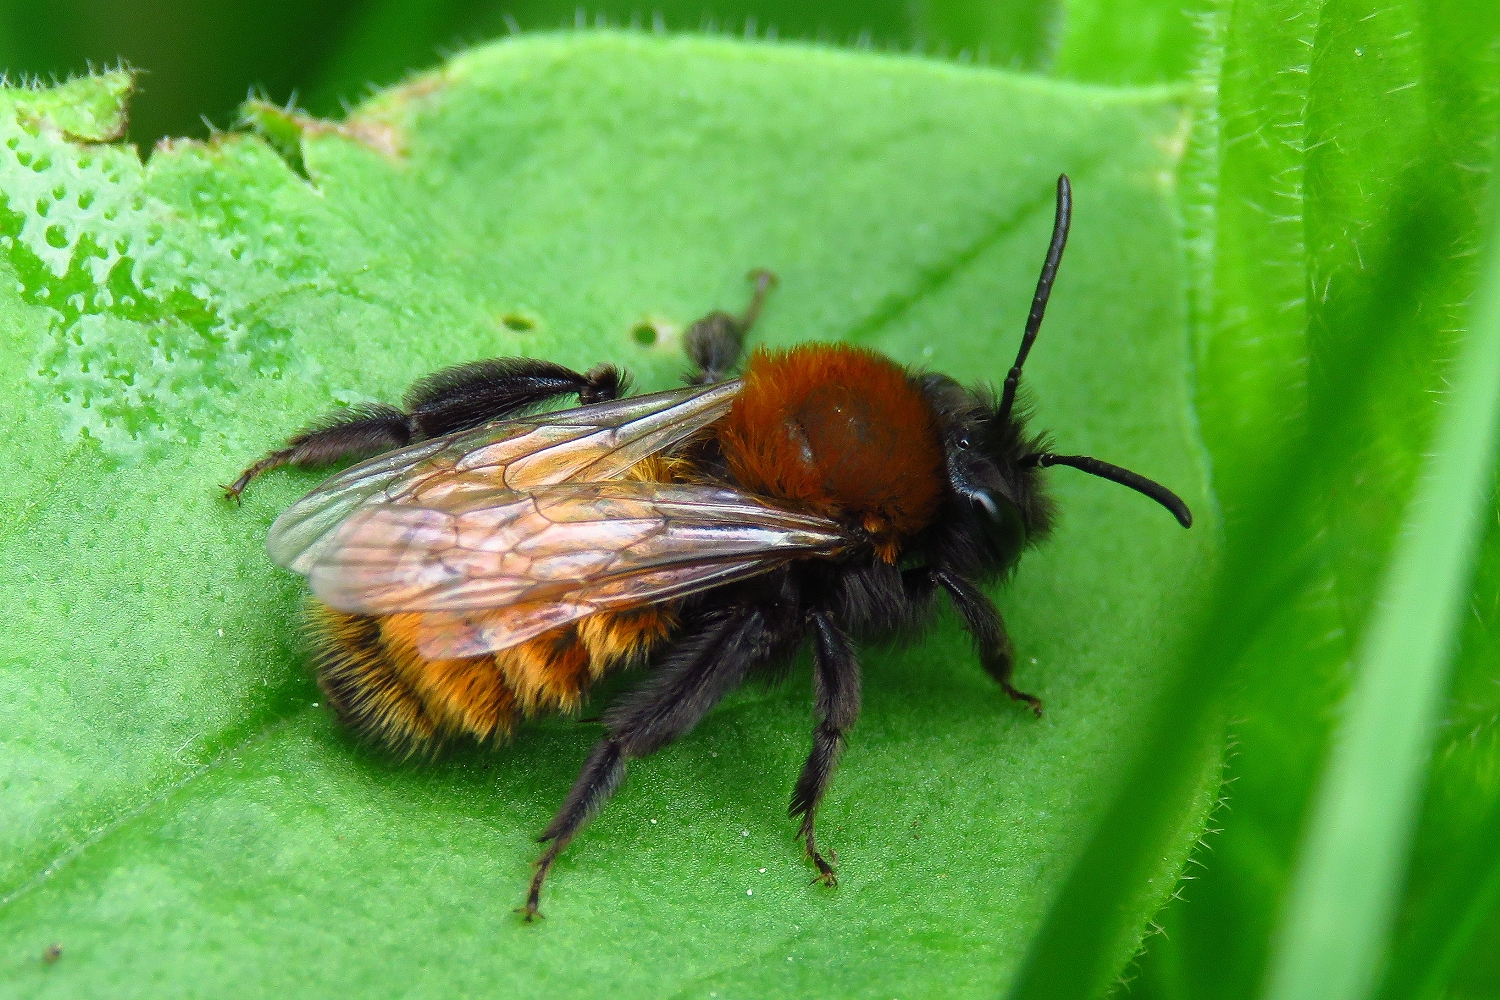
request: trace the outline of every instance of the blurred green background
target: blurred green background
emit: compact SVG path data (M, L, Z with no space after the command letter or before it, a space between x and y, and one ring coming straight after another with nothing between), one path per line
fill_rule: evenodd
M201 136L208 130L203 118L222 128L232 123L238 105L252 88L281 103L295 94L303 108L325 115L364 95L368 86L390 84L409 71L435 65L441 54L513 30L556 29L582 22L689 30L761 33L908 48L916 44L1002 63L1030 64L1043 48L1048 25L1031 14L1032 4L1015 4L1028 14L1023 21L1007 16L1006 4L939 7L899 2L825 4L814 10L801 3L750 0L706 6L693 0L672 0L646 8L627 2L582 7L555 0L522 0L504 5L433 0L335 0L313 5L280 0L187 2L168 0L126 3L103 0L65 0L55 5L6 2L0 28L0 62L13 73L61 77L121 60L147 72L132 110L131 138L144 146L165 135Z
M52 79L123 62L145 72L132 107L130 138L144 147L167 135L200 136L233 123L238 106L252 90L281 103L292 98L314 114L327 115L410 72L435 65L444 54L513 31L549 30L580 25L753 35L907 51L991 65L1036 69L1055 67L1062 14L1062 0L888 0L810 4L788 0L667 0L647 6L631 0L581 6L557 0L511 0L503 4L432 0L333 0L315 5L276 0L143 0L66 0L45 4L0 2L0 63L10 74ZM1159 5L1119 3L1118 52L1105 59L1078 59L1090 76L1113 76L1103 82L1145 83L1182 76L1193 63L1193 10L1210 6L1202 0L1187 0L1174 10Z

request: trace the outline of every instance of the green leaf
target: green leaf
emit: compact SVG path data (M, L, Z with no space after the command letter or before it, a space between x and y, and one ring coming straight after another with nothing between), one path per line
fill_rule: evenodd
M1068 78L1115 84L1144 84L1183 80L1194 74L1202 55L1205 21L1215 8L1214 0L1189 0L1183 3L1166 0L1066 0L1058 26L1060 38L1050 68L1053 73Z
M654 5L647 14L631 0L606 0L582 7L566 0L513 0L502 8L448 0L379 0L364 5L309 91L309 106L318 111L336 111L340 101L364 95L370 86L394 83L415 68L424 68L436 61L438 51L457 38L499 37L513 32L611 26L657 33L694 31L742 37L811 41L828 44L932 54L960 61L1017 68L1046 66L1053 54L1057 26L1062 17L1060 0L830 0L813 5L796 0L721 0L708 9L696 0L668 0ZM1154 73L1143 76L1122 75L1115 59L1108 70L1110 81L1155 82L1171 78Z
M1217 103L1210 108L1220 180L1208 212L1215 238L1212 303L1203 327L1199 403L1228 527L1229 566L1242 546L1265 552L1268 561L1241 567L1242 578L1277 570L1286 584L1233 655L1238 671L1231 701L1235 743L1224 832L1201 857L1206 869L1161 919L1167 934L1154 940L1143 969L1148 997L1251 997L1264 985L1268 943L1296 876L1293 868L1335 721L1344 712L1351 659L1392 619L1377 595L1454 372L1459 340L1477 284L1481 218L1497 126L1500 24L1487 4L1225 3ZM1421 817L1409 874L1387 865L1380 893L1405 895L1389 946L1388 996L1442 995L1485 952L1475 941L1495 910L1484 869L1493 855L1494 743L1493 573L1482 572L1472 592L1473 616L1457 657L1432 790ZM1374 788L1360 806L1370 816L1394 811L1405 830L1418 822L1414 799L1396 800L1394 785ZM1404 723L1420 727L1421 697L1404 704ZM1290 543L1280 550L1265 540L1274 531ZM1340 913L1340 936L1354 916Z
M1494 455L1500 439L1500 254L1493 254L1463 352L1454 361L1452 394L1444 409L1425 476L1416 491L1385 580L1342 725L1317 800L1270 971L1268 997L1362 997L1372 988L1398 897L1398 887L1458 629L1489 501ZM1500 211L1496 211L1490 232L1500 234Z
M245 132L161 146L144 165L130 147L82 143L47 113L48 91L0 91L0 409L5 561L0 566L3 817L0 827L0 979L20 995L326 994L380 995L765 994L770 991L992 995L1007 984L1117 788L1204 598L1217 544L1191 405L1185 255L1174 182L1188 118L1181 91L1094 88L904 59L802 48L597 34L520 40L477 50L368 103L342 125L252 105L248 115L277 145ZM396 397L413 378L451 363L503 353L629 365L645 389L670 386L683 365L672 336L646 347L633 334L643 323L671 333L710 309L742 302L749 268L770 265L783 280L756 333L767 344L842 337L963 378L999 379L1013 354L1050 224L1052 180L1066 169L1079 195L1070 252L1028 374L1040 417L1061 444L1139 469L1181 491L1201 517L1190 533L1133 493L1064 470L1052 478L1065 515L1058 535L997 592L1022 656L1017 680L1049 703L1040 723L1008 704L978 667L951 615L915 646L864 654L866 709L821 820L842 867L837 891L811 886L784 810L812 725L805 665L783 687L738 692L688 737L635 767L620 794L555 868L538 927L516 919L535 843L598 729L562 718L527 726L512 745L422 765L397 765L341 734L319 702L296 634L301 584L267 564L263 533L278 511L319 479L309 472L266 477L235 510L215 488L293 429L333 407ZM1141 874L1110 950L1117 971L1172 885L1214 789L1219 747L1200 743L1173 807L1175 833ZM85 93L129 89L109 75Z

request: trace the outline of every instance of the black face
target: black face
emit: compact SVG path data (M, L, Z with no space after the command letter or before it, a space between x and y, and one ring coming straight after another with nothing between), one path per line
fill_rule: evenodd
M1040 438L1027 436L1024 414L1002 415L992 392L967 389L943 374L922 375L917 382L937 417L945 451L948 496L927 542L938 550L942 559L963 567L965 572L989 577L1004 571L1017 560L1023 549L1044 539L1052 525L1052 504L1045 491L1040 470L1029 458L1046 450Z

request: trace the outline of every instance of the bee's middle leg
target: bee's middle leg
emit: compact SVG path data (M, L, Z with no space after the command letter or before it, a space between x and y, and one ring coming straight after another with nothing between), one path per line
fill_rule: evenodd
M1012 700L1026 703L1037 718L1043 715L1043 703L1041 699L1014 686L1012 679L1015 658L1013 645L1000 614L990 599L974 584L948 569L939 568L932 571L932 581L946 590L970 632L983 667Z
M855 724L860 708L860 671L853 644L826 612L818 611L812 614L814 667L815 707L820 721L813 732L813 747L799 776L788 812L791 817L803 817L798 836L803 840L806 852L820 873L817 880L831 887L837 884L835 870L818 849L815 831L816 813L845 744L845 733Z

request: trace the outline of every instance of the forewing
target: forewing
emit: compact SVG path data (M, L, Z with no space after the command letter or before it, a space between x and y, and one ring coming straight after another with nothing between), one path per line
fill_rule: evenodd
M720 583L731 564L754 564L757 572L799 556L836 552L847 540L833 520L779 509L730 487L661 483L566 483L519 493L466 477L421 500L364 507L331 534L306 573L317 599L345 612L379 615L401 612L474 612L518 606L586 601L593 607L623 607L680 595Z
M599 612L627 610L650 601L662 601L765 573L791 556L762 557L695 567L691 573L672 568L649 576L629 576L611 581L598 592L580 591L561 601L528 603L471 612L425 612L420 617L416 633L419 652L430 659L471 657L517 645L553 629Z
M270 527L267 549L274 563L305 574L317 563L339 526L359 511L381 505L409 503L443 491L450 482L480 482L519 491L568 482L591 482L613 479L644 458L686 438L726 413L741 384L736 380L709 386L673 390L540 415L532 418L496 422L380 455L335 475L286 510Z
M425 612L420 645L425 656L469 656L510 646L590 614L675 598L767 571L794 558L835 553L849 542L836 521L772 507L740 491L723 487L619 481L548 486L526 493L502 490L468 477L420 503L380 504L361 509L330 535L306 573L315 597L338 610L366 614Z
M306 575L316 597L338 610L368 614L420 611L465 611L551 599L626 576L679 567L704 566L775 554L791 557L834 549L846 541L840 527L832 520L772 507L738 490L716 486L621 481L556 485L520 494L468 478L446 482L444 490L419 502L371 505L353 515L333 533Z

